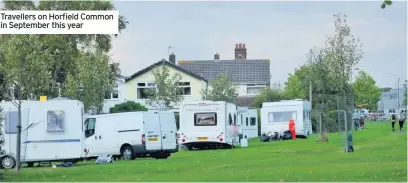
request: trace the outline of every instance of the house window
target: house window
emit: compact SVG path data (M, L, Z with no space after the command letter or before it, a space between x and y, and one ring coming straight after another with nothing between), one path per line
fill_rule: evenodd
M65 112L61 110L53 110L51 111L47 111L47 132L63 132L65 131L64 126L65 116Z
M7 112L5 116L5 133L8 134L16 134L17 132L17 126L19 118L18 111L14 111L10 112Z
M260 93L261 89L265 89L265 86L253 85L247 85L247 94L250 95L256 95Z
M256 126L256 118L255 117L251 117L250 120L250 125L252 126Z
M119 93L118 90L113 90L112 95L113 100L114 99L118 99L119 97L118 98Z
M150 89L155 89L155 83L138 83L137 86L137 98L140 99L147 99L151 96L150 95L148 91Z
M112 93L108 92L106 93L104 98L107 99L118 99L119 97L118 98L119 93L117 89L114 89Z
M179 87L182 89L178 92L180 92L179 95L191 95L191 89L190 82L180 82L179 85Z

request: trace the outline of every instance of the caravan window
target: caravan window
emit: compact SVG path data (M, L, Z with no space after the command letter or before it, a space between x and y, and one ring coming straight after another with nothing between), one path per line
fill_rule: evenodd
M241 126L243 123L243 114L241 114Z
M256 118L255 117L251 117L250 120L250 125L252 126L256 126Z
M85 138L92 136L95 134L95 125L96 119L94 118L90 118L86 120L85 123L86 128L85 129Z
M49 110L51 111L47 111L47 132L64 132L65 112L61 110Z
M249 126L248 121L248 117L246 117L246 126Z
M234 114L234 126L238 125L237 124L236 118L236 114Z
M19 118L18 112L17 111L13 111L11 112L7 112L5 116L5 133L8 134L16 134L17 132L17 126Z
M229 125L233 126L231 125L233 125L232 117L230 113L229 114Z
M196 113L195 112L194 117L195 126L216 126L217 124L217 114L215 113Z
M289 120L294 119L292 120L297 120L297 112L295 111L287 111L283 112L270 112L268 115L268 121L271 122L289 122Z

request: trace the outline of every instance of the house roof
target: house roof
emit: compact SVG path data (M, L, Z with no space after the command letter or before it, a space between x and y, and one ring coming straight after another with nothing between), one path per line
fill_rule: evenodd
M178 66L186 70L197 74L209 81L216 79L219 73L223 71L227 73L228 77L230 78L233 83L244 83L249 84L253 83L262 84L266 84L270 82L270 64L269 59L255 59L253 60L208 60L186 61L179 61Z
M189 75L200 80L203 80L207 82L208 81L204 78L200 76L182 68L170 62L163 59L163 60L157 62L137 72L129 77L126 78L125 81L126 82L130 81L135 78L151 70L157 66L163 64L179 71Z

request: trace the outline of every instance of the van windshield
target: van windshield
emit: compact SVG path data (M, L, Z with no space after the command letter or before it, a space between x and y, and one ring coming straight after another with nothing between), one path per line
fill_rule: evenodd
M216 126L217 124L217 114L214 112L210 113L195 113L194 116L194 120L195 126Z
M282 112L269 112L268 117L268 121L271 122L288 122L292 119L295 120L297 120L297 112L295 111L284 111Z

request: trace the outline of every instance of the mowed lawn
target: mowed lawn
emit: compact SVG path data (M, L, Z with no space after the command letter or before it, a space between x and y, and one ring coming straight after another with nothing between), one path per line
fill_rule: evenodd
M146 159L139 159L132 161L117 161L112 164L96 164L90 161L71 168L24 168L19 176L14 173L7 173L5 181L100 181L108 181L112 182L123 181L143 181L160 182L164 181L177 182L230 182L261 181L276 182L283 181L287 182L300 181L316 182L321 181L380 181L407 182L407 133L393 133L389 122L378 122L374 123L368 123L365 131L353 132L355 153L345 153L343 144L344 135L330 134L328 143L317 143L315 135L306 140L302 139L287 141L260 143L258 139L254 139L249 142L249 147L223 150L182 151L172 155L169 159L164 160Z

